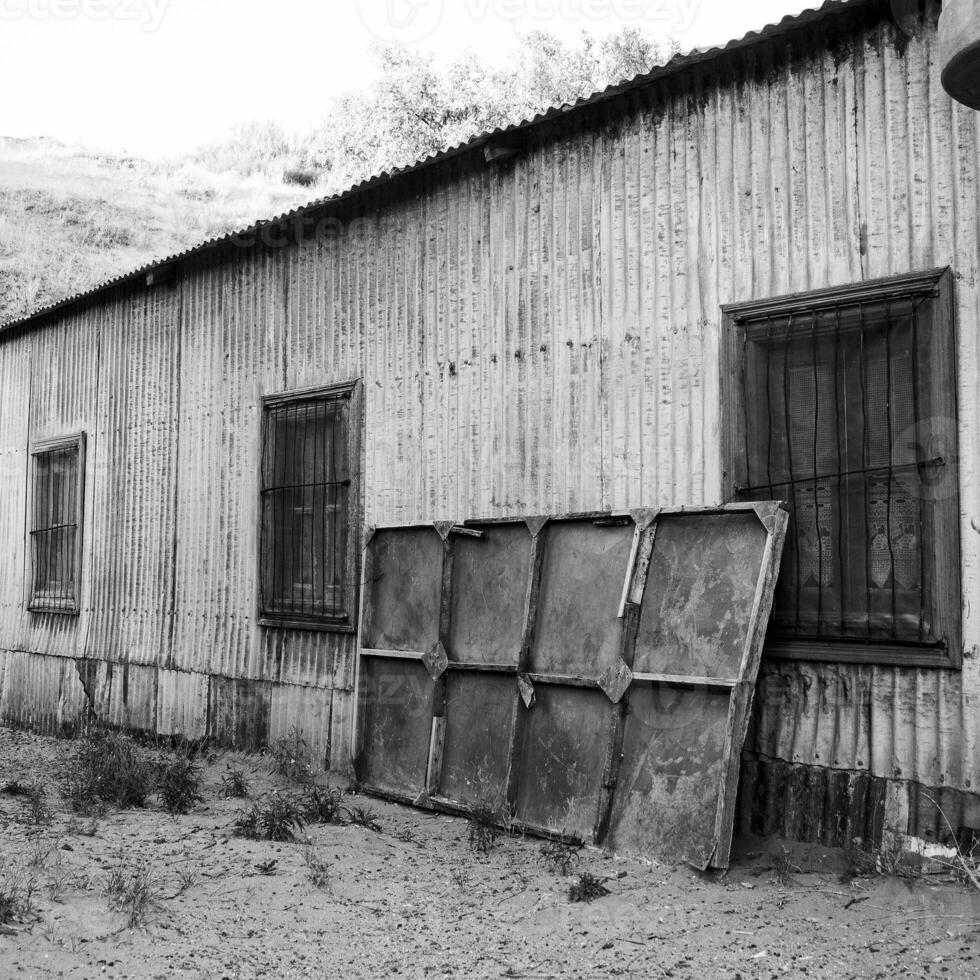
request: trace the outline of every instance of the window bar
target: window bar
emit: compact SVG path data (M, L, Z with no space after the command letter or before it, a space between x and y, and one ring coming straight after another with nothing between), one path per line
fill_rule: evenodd
M74 607L76 602L76 591L79 584L76 580L75 567L75 558L77 539L77 522L78 488L80 460L77 450L72 450L68 457L69 462L68 507L67 519L71 522L71 528L67 534L67 544L65 548L65 569L66 573L65 582L66 608L70 609Z
M797 529L795 548L795 618L794 633L800 634L800 614L802 585L801 580L801 561L798 532L800 524L796 490L794 481L793 450L791 442L790 395L788 365L790 344L794 315L790 314L787 320L784 338L783 383L783 421L788 469L793 493L792 507Z
M897 583L891 519L892 513L893 473L892 467L893 461L892 386L891 338L893 321L891 301L886 299L885 306L886 383L886 415L888 450L888 472L886 516L886 536L889 550L891 589L891 619L890 626L892 639L896 639L897 591Z
M843 472L846 468L842 443L841 419L840 380L842 369L840 343L841 322L840 305L834 307L835 323L835 342L834 365L835 432L837 453L838 475L836 480L837 492L837 548L839 572L838 587L840 621L839 628L841 637L846 636L846 617L845 608L848 583L845 581L844 532L846 497Z
M46 454L47 477L46 488L47 504L45 512L45 522L46 533L45 538L47 558L45 568L45 579L43 585L46 594L45 604L49 606L53 605L54 594L53 583L54 575L52 567L52 560L54 556L51 528L55 504L54 454Z
M863 467L868 467L868 425L866 395L866 387L867 355L865 347L865 325L864 302L859 304L859 375L861 394L862 428L861 461ZM871 634L871 572L870 561L871 529L868 481L866 477L862 480L864 503L864 547L865 579L866 635L870 640Z
M823 566L823 542L820 524L820 504L819 485L817 477L818 469L819 414L820 408L818 361L818 349L816 333L817 316L813 314L811 322L812 365L814 385L814 418L813 441L813 482L814 504L814 521L818 547L817 633L820 637L823 632L823 607L824 589Z
M753 482L752 477L752 469L753 459L750 449L750 439L749 428L750 422L748 392L747 386L748 380L748 330L743 326L741 330L742 340L742 347L741 366L742 370L741 387L741 393L743 412L744 455L745 463L745 482L747 486L751 486ZM766 366L768 383L768 354L767 356Z
M773 432L772 394L771 387L773 318L769 317L767 321L766 348L766 396L767 418L767 459L766 468L767 480L770 494L772 490L772 466Z
M318 553L316 546L316 536L319 513L317 507L317 491L323 486L320 482L322 475L319 469L319 454L321 434L326 424L319 411L315 419L316 424L313 433L313 465L312 472L314 484L311 492L312 496L312 512L310 524L311 597L311 601L314 611L322 611L326 610L325 594L322 583L322 551L319 552L321 571L319 585L317 579L317 564L316 557ZM322 510L323 504L322 498L320 502ZM321 488L321 497L324 492Z
M923 537L922 532L924 524L923 511L924 507L921 474L917 473L915 486L916 494L918 527L916 544L919 560L919 580L918 584L919 602L918 637L920 644L924 639L925 599L925 578ZM913 408L913 420L917 425L921 418L919 400L920 396L918 370L918 313L922 300L916 303L914 297L910 297L911 315L911 361ZM915 440L914 452L919 455L919 440Z
M331 453L332 507L330 514L331 550L330 548L331 572L332 609L336 615L338 609L338 600L337 591L339 579L338 575L337 558L338 553L337 538L339 500L340 492L337 486L338 471L337 458L338 429L336 408L338 403L333 401L334 410L331 428Z
M270 441L269 430L271 412L263 412L262 417L262 451L259 480L260 486L260 505L259 552L260 559L259 576L259 598L260 612L264 612L268 609L267 590L267 573L268 551L267 518L268 499L267 488L267 461Z
M330 435L330 419L328 414L324 418L324 423L318 434L318 440L322 457L322 471L321 475L324 482L324 489L322 503L323 511L319 529L319 543L321 559L321 586L323 594L323 603L324 609L332 608L333 603L329 602L330 576L331 571L327 558L327 526L330 514L330 509L332 497L335 491L332 483L333 475L330 471L329 449L328 442Z
M285 526L286 491L282 488L288 456L289 405L276 412L276 464L274 470L273 516L274 525L273 532L273 589L272 602L274 610L281 614L284 607L285 572L284 535ZM280 442L282 446L282 457L281 468L279 462Z
M297 550L302 565L304 547L309 546L309 562L310 584L308 589L303 585L300 592L303 612L311 616L315 610L314 596L315 582L313 535L315 516L315 482L312 489L313 504L309 520L309 538L307 542L307 497L308 489L304 488L301 492L302 508L302 520L300 524L300 541ZM305 415L303 429L303 443L301 472L304 480L307 466L307 449L311 425L315 424L315 415L311 417L312 402L306 402L305 407ZM316 475L314 467L313 476L314 482Z

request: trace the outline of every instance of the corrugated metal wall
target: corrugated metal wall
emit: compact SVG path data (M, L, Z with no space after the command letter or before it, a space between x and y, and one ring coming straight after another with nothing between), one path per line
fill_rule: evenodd
M325 232L290 247L249 250L0 344L0 542L0 665L4 716L17 720L57 689L65 706L78 702L78 686L58 658L106 660L96 684L113 717L168 730L280 731L307 717L336 766L344 762L354 646L349 636L257 628L255 621L258 442L260 395L360 377L365 390L365 519L367 523L713 502L721 496L719 349L722 304L948 265L956 273L959 340L965 662L962 672L772 663L765 668L750 751L764 758L965 789L980 787L980 685L978 581L980 498L978 144L976 115L953 105L940 87L935 34L936 4L920 38L909 40L887 22L851 40L838 34L834 19L794 40L789 59L770 46L690 72L614 108L596 108L535 129L529 150L503 166L484 166L478 153L438 165L328 221ZM83 614L75 620L24 613L25 471L28 440L81 429L90 434Z

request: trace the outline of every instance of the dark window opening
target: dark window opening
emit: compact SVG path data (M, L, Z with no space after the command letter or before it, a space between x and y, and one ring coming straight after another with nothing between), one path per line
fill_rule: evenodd
M729 357L734 367L726 400L729 475L734 499L782 499L789 503L792 516L769 629L769 648L779 653L901 662L908 658L935 661L955 659L959 624L959 532L956 403L950 276L932 275L727 309Z
M79 437L40 444L32 450L31 517L29 530L31 567L31 590L29 607L32 611L76 614L79 610L80 558L82 534L84 438Z
M353 629L356 609L356 509L358 505L358 459L354 405L354 388L350 385L309 396L269 400L265 406L261 485L260 576L262 621L270 624Z

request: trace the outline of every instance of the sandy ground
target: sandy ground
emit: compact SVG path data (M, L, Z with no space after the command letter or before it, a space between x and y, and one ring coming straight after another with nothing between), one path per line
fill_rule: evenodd
M267 843L237 839L230 831L235 816L247 801L221 798L221 777L229 764L247 770L251 797L289 788L263 757L219 756L206 766L206 800L187 816L169 817L154 800L146 810L110 813L93 825L68 813L54 790L71 754L71 744L0 729L0 782L41 780L51 787L51 824L31 825L23 798L0 796L0 878L28 874L36 879L36 915L0 928L0 977L235 978L404 977L408 978L679 977L980 977L980 894L939 875L911 881L892 877L841 879L842 854L815 849L793 851L792 862L802 869L787 880L772 869L772 844L742 841L731 869L723 876L701 876L686 868L617 860L595 851L583 851L571 877L549 872L543 864L540 840L507 838L485 858L470 852L466 821L358 797L380 819L381 833L354 826L307 827L308 843ZM144 861L159 886L161 904L144 927L132 928L109 905L103 888L111 868ZM606 877L610 894L589 904L569 902L568 887L581 870ZM309 848L329 868L326 884L313 884L306 858Z

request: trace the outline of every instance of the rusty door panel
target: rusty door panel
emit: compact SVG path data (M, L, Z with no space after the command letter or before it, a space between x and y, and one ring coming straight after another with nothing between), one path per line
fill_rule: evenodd
M433 709L433 683L422 662L372 657L363 659L361 680L363 693L362 726L363 737L357 762L358 777L367 787L400 797L415 799L425 788Z
M485 538L459 537L453 541L454 555L452 590L452 613L447 652L450 661L511 666L516 670L523 636L523 622L531 555L532 536L524 523L485 526L482 530Z
M373 579L366 583L366 593L362 647L377 650L427 652L438 642L439 614L442 579L443 541L433 527L378 530L371 541L371 562L365 573Z
M682 856L703 867L713 858L715 823L725 761L730 695L727 690L687 689L650 683L637 683L630 692L623 753L607 843L619 852L644 854L649 853Z
M533 832L556 834L705 866L727 867L740 757L788 516L778 504L758 503L692 510L486 523L460 531L447 525L379 530L370 543L365 562L365 623L361 641L360 777L369 789L427 806L455 810L484 805Z
M665 516L657 522L655 543L642 608L633 669L638 673L656 673L717 678L735 678L739 674L768 532L753 512L702 517L695 522L683 516Z
M441 771L437 788L438 794L448 800L470 805L488 806L498 812L506 800L510 753L509 737L518 705L514 676L494 674L449 673L446 681L445 730Z
M635 527L631 520L619 526L597 526L593 520L550 522L545 531L545 547L535 639L530 662L530 672L581 676L597 678L614 664L620 653L622 625L619 618Z
M534 704L530 710L520 707L524 716L517 759L520 776L515 818L529 829L587 840L592 840L610 729L611 706L603 692L582 688L537 685Z

